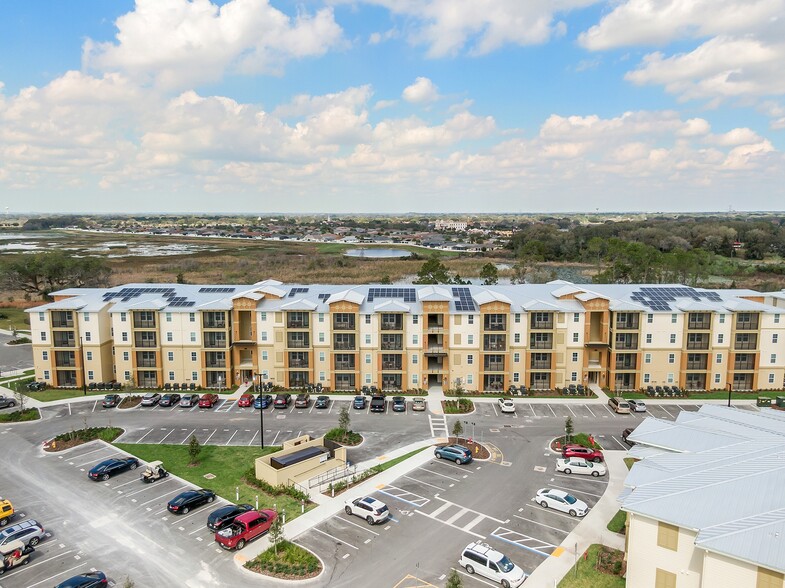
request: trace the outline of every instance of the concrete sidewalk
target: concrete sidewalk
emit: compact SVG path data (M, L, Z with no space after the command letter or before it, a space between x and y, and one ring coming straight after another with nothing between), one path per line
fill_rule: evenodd
M580 557L590 545L597 543L620 550L624 549L624 536L612 532L607 529L607 524L620 509L617 499L623 489L623 484L629 470L623 460L628 454L624 451L604 451L605 463L608 469L609 481L607 488L598 502L580 523L564 540L559 547L563 548L559 555L551 555L532 573L525 583L526 588L555 588L576 563L576 557Z

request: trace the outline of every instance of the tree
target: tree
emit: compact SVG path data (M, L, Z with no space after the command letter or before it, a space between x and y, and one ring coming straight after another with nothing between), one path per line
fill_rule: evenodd
M417 284L444 284L451 283L452 279L445 265L435 255L423 264L417 275L418 276L414 283Z
M495 264L491 263L486 263L482 268L479 276L483 281L483 285L496 285L498 282L498 270Z
M201 445L195 435L196 434L192 434L189 443L189 454L190 460L189 465L196 465L198 462L198 458L200 453L202 449Z
M179 272L176 277L176 283L179 284L185 284L185 280L184 275L182 272Z
M462 580L458 573L454 568L452 570L447 579L447 584L446 582L445 588L463 588Z
M573 422L571 416L568 416L565 420L565 442L569 442L574 432L574 427Z
M344 405L340 409L338 421L338 426L343 432L344 440L345 442L347 434L350 429L350 416L348 406Z
M122 588L135 588L135 584L134 581L127 576L124 583Z
M21 290L29 294L35 294L45 298L52 291L70 287L107 287L111 270L105 260L92 257L72 257L60 251L52 251L31 256L20 256L0 265L0 286L9 290Z
M452 433L454 437L458 438L462 435L463 431L463 427L460 419L457 419L454 423L452 430Z
M15 382L14 391L14 396L19 406L19 411L24 412L25 408L25 405L27 397L23 392L23 391L19 389L19 382Z
M276 516L271 525L268 532L269 540L273 544L274 552L277 556L277 544L285 539L283 525L281 516Z

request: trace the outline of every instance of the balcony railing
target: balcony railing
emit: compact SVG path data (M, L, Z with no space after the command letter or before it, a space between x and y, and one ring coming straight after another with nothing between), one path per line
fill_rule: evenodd
M636 370L636 361L617 361L615 365L615 370Z
M386 361L387 362L382 362L382 369L397 370L402 370L402 363L400 362Z
M73 368L77 367L75 359L56 359L56 367L61 368Z
M381 330L390 331L398 331L403 330L403 326L402 322L381 322Z
M355 368L355 362L341 361L339 362L335 362L335 369L338 370L354 370Z
M530 348L535 349L552 349L552 342L550 341L535 341L530 343Z
M287 340L287 348L297 349L308 348L309 346L309 341L305 340L296 340Z
M54 337L53 341L54 347L75 347L75 340L72 336L71 338L65 337Z
M74 324L73 319L65 319L67 320L59 319L54 319L52 322L52 328L73 328Z
M531 364L531 369L550 369L551 365L550 366L550 361L546 361L540 360L538 361L532 361Z
M686 367L687 370L707 370L708 362L704 360L702 361L688 361Z
M135 341L135 346L139 348L152 348L156 347L156 341L148 339L141 339ZM207 344L206 347L210 347Z
M631 321L616 321L615 326L615 330L637 330L639 327L639 321L636 319Z
M736 320L736 330L757 330L758 328L759 322L757 318L750 320L746 321Z
M204 328L209 329L226 329L226 321L213 321L205 320L203 326Z
M736 341L734 347L735 350L756 350L756 341L748 341L744 342Z
M446 348L442 346L434 345L432 345L425 348L424 352L427 354L445 354L446 352Z
M307 359L290 359L289 363L289 367L294 368L307 368L309 367Z
M499 372L504 371L504 362L486 362L484 365L484 370L487 371Z
M738 360L734 362L734 370L751 370L755 369L755 363L754 359L744 360L740 361Z
M135 317L133 324L135 328L155 328L156 324L154 319L144 320L146 319L136 319Z
M210 368L225 368L226 366L226 361L224 360L217 360L211 361L209 360L205 362L205 367Z
M305 329L310 327L308 321L300 319L289 319L287 322L287 329Z
M352 342L335 342L334 347L334 349L339 350L354 350L356 345Z
M402 341L383 341L381 344L381 350L402 350Z
M355 322L334 322L333 327L334 330L355 330Z
M485 331L506 331L506 325L503 323L499 323L493 322L495 323L485 323L484 328Z
M157 367L155 359L141 359L143 360L138 360L137 365L137 367L142 368L153 368Z
M553 320L543 321L534 321L534 319L531 323L531 329L536 330L552 330L554 324Z
M688 326L688 330L711 330L711 321L689 321Z

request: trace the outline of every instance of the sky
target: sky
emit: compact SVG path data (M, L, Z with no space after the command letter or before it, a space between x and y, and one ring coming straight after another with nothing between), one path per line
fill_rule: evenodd
M425 213L785 210L785 0L134 0L24 1L4 1L0 30L0 206L12 213L362 212Z

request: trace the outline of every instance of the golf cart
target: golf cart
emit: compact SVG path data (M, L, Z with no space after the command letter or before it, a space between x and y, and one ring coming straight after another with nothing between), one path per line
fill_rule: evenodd
M162 461L153 461L148 464L141 476L142 481L146 483L152 483L159 479L167 477L169 474L162 466Z
M28 565L30 556L34 552L34 548L29 546L25 546L20 540L14 540L0 546L0 556L2 556L2 562L0 562L0 575L9 570L21 565Z

